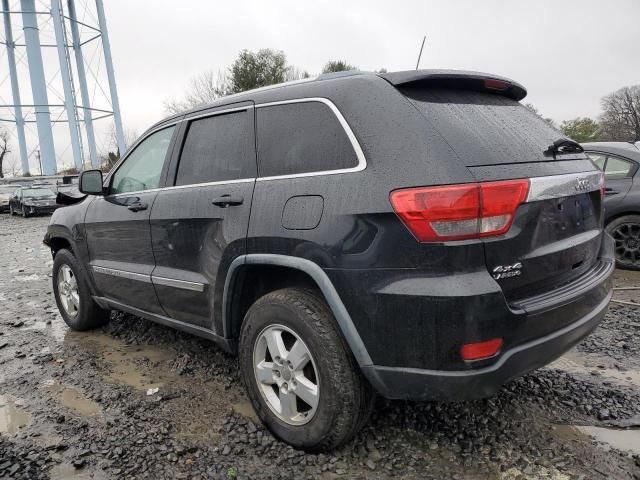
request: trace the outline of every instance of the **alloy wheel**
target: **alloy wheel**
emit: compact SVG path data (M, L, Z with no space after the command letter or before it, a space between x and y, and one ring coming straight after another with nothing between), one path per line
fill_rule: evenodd
M286 326L275 324L264 329L258 336L254 346L253 359L254 372L259 391L269 407L280 419L290 425L302 425L308 423L315 415L319 402L320 389L318 371L314 360L309 349L299 335Z
M615 251L616 259L622 264L636 267L640 267L640 224L634 223L624 223L617 226L611 233L615 243Z
M80 306L80 300L77 281L76 277L71 269L68 265L62 265L58 272L58 295L63 308L69 317L73 318L77 316Z

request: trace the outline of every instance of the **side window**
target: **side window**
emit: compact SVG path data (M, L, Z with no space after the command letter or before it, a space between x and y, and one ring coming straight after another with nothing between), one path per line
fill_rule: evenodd
M147 190L159 187L160 177L167 152L175 127L171 126L152 134L140 143L127 157L112 177L110 193L113 194Z
M599 169L604 171L605 166L606 156L601 154L593 153L588 153L588 157L594 162Z
M630 162L621 158L612 156L608 156L608 157L605 169L605 178L624 178L628 176L634 165Z
M176 185L185 185L255 177L255 151L252 124L252 116L247 110L225 114L221 114L191 121L184 142L176 177Z
M338 119L328 106L319 102L303 102L256 108L259 174L262 177L306 173L351 168L357 166L358 159L351 143Z

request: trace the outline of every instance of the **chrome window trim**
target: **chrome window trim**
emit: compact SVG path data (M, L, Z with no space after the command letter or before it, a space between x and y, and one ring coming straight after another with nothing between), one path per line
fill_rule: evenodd
M98 197L103 199L110 198L116 198L125 196L129 196L146 193L150 193L162 191L192 188L221 185L244 183L250 183L255 181L255 178L244 178L242 179L237 179L224 181L208 182L201 183L166 187L161 187L153 189L115 194L104 197Z
M166 286L199 292L203 292L205 287L203 283L187 281L152 275L151 278L153 285L159 285Z
M599 190L604 184L604 174L600 171L589 171L576 173L537 177L530 178L530 185L528 194L525 202L530 202L576 195L576 194ZM588 182L584 188L578 188L579 182Z
M350 142L358 160L358 165L349 168L264 177L253 177L223 181L205 182L197 184L179 185L109 195L100 198L116 198L126 196L170 190L240 183L247 183L257 181L262 181L330 175L357 172L364 170L367 166L366 157L354 133L344 117L337 107L331 100L321 97L305 97L295 99L248 105L199 114L194 116L187 116L176 121L151 130L138 140L127 153L114 167L106 178L105 183L109 183L111 177L120 165L137 146L142 141L158 131L168 127L175 126L179 123L228 113L279 105L316 102L327 105L341 125Z
M104 267L96 266L92 266L92 270L97 273L123 278L140 281L148 283L152 283L150 275L137 273L121 270Z
M284 179L298 178L319 176L348 173L363 171L367 166L366 158L362 149L350 126L338 108L331 100L321 97L306 97L296 99L263 103L254 105L256 109L272 106L285 105L290 104L318 102L328 106L339 122L347 136L357 157L358 163L355 167L294 174L281 175L261 177L257 177L255 181L266 181Z
M191 116L186 116L180 121L187 122L204 118L216 116L224 114L236 112L253 109L255 105L245 105L240 107L236 107L220 110L211 111Z

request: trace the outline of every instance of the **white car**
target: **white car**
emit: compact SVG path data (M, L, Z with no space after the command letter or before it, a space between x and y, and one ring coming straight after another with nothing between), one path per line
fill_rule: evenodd
M9 200L11 196L20 185L10 184L12 185L0 185L0 212L9 212Z

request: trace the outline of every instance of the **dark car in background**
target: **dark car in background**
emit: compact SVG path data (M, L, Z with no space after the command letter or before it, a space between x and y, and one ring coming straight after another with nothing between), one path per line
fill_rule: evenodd
M613 242L603 231L603 174L579 147L521 104L527 91L516 82L491 75L470 72L425 70L379 74L343 73L238 94L160 121L143 135L104 179L100 170L84 171L79 189L89 196L54 213L44 240L53 253L53 291L62 316L71 329L86 330L108 322L110 309L121 310L208 338L238 356L240 374L257 415L277 437L307 450L331 450L353 436L367 422L376 392L387 398L459 401L495 394L506 381L553 361L595 329L604 316L612 294Z
M588 155L605 174L605 228L615 241L615 253L618 267L640 271L640 143L614 142L601 142L597 143L586 143L582 145Z
M56 194L51 187L43 186L26 186L16 189L9 202L9 210L12 215L20 214L25 218L36 215L43 214L50 214L62 205L56 204Z

